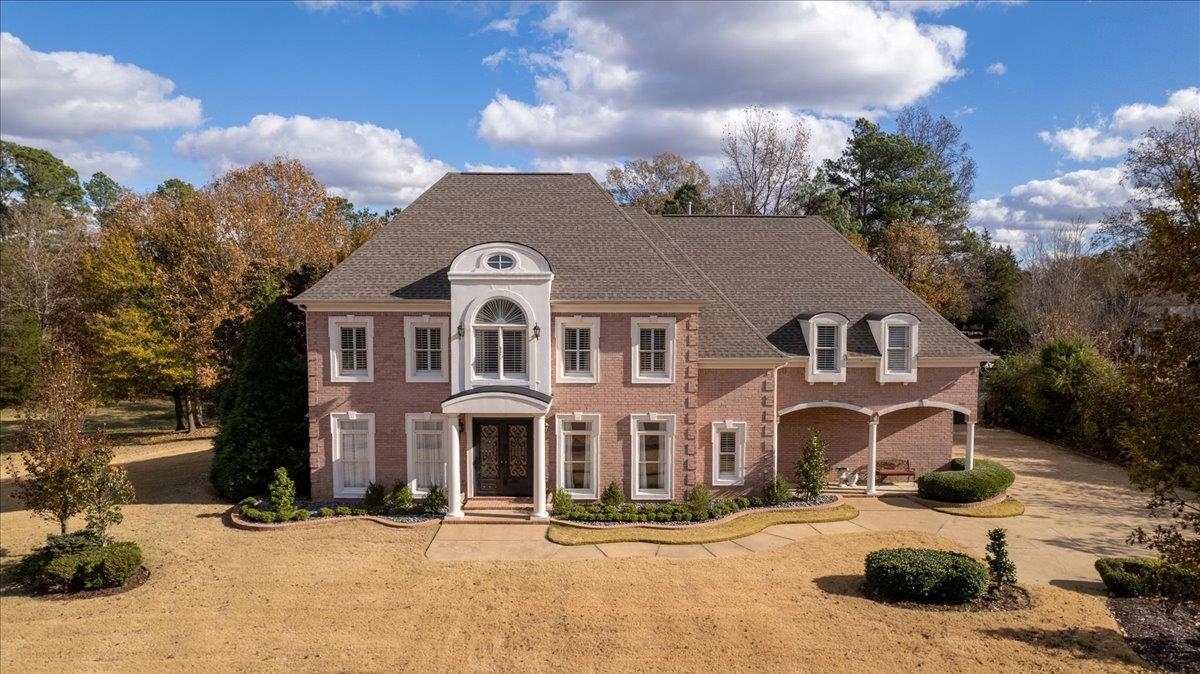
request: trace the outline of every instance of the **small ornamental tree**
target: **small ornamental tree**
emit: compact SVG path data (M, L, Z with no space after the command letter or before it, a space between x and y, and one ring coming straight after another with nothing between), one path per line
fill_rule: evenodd
M87 529L98 536L104 536L108 527L122 522L120 506L134 501L134 490L124 469L110 465L114 453L102 429L88 433L84 426L91 404L91 389L76 354L65 350L56 353L44 363L41 387L25 408L26 425L16 442L17 451L21 452L24 471L16 476L16 497L29 511L59 524L60 534L67 534L69 519L83 514L87 523Z
M820 434L819 429L813 427L809 429L810 436L801 449L800 456L795 469L796 487L800 493L810 499L816 498L826 486L829 468L827 453L827 445Z
M280 467L275 470L274 477L269 485L270 501L273 508L282 520L289 520L295 511L296 486L289 476L286 468Z
M989 590L993 592L1015 585L1017 581L1015 566L1008 556L1006 530L1002 528L995 528L988 532L989 542L986 548L986 560L989 568L990 578Z

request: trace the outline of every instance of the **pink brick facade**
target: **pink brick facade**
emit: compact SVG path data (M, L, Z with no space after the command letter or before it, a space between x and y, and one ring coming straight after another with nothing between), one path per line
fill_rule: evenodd
M712 423L725 420L746 423L743 485L712 488L718 494L757 493L776 470L776 413L804 403L843 402L878 412L891 405L927 399L975 410L978 371L974 368L922 367L916 383L879 385L872 367L850 367L844 384L808 384L802 366L778 369L771 367L701 367L699 361L699 317L695 314L675 314L674 382L667 384L631 384L632 357L630 339L630 319L647 313L600 313L599 382L588 384L555 382L546 427L547 480L557 481L556 414L600 414L598 489L615 480L631 493L631 414L652 413L675 416L673 498L681 500L694 484L712 485ZM335 383L330 381L329 319L345 313L309 312L307 318L309 360L310 450L313 498L328 499L333 497L331 413L352 411L375 414L375 481L387 485L408 479L405 414L419 412L438 414L451 391L449 383L406 383L405 317L401 312L369 312L373 320L373 382ZM818 426L829 445L831 467L862 469L866 464L868 414L844 409L821 407L788 412L778 420L778 471L790 479L809 426ZM918 407L883 414L878 423L878 457L906 458L919 474L943 467L950 459L952 412L934 407ZM470 447L468 433L461 434L461 481L466 494ZM541 338L554 340L555 331L546 328Z

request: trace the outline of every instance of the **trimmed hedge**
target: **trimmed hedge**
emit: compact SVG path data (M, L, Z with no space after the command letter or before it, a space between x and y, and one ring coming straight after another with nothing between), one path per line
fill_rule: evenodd
M1001 494L1011 486L1015 480L1015 475L1011 470L999 463L983 459L976 459L974 470L964 470L965 460L956 457L951 463L951 470L937 471L920 476L917 481L919 496L930 500L955 503L972 503L986 500Z
M1164 562L1156 558L1134 557L1099 558L1094 565L1112 597L1175 597L1181 599L1195 598L1200 595L1200 572Z
M931 549L905 548L875 550L866 556L866 588L869 593L895 600L946 603L968 603L982 596L988 587L989 577L987 568L979 562L964 554Z

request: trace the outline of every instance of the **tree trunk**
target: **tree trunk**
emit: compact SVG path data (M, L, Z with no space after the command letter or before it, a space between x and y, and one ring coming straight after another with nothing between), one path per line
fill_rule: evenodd
M60 533L63 535L67 535L68 519L60 519Z
M204 428L205 426L203 410L203 403L199 400L197 396L193 394L192 412L195 418L196 426L199 428Z
M171 390L172 399L174 403L175 419L176 426L175 429L176 432L186 430L184 405L182 387L177 386Z
M195 422L195 417L192 412L192 408L194 404L193 398L190 387L184 389L183 397L183 401L185 409L185 416L187 420L187 430L189 434L195 432L198 428Z
M186 395L187 408L188 412L188 425L189 433L204 427L202 407L193 387L188 387Z

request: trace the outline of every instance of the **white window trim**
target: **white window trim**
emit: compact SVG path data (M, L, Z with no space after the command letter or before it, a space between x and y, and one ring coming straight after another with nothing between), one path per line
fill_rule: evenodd
M329 317L329 324L330 381L334 383L373 382L373 316L362 316L346 315ZM367 355L367 368L365 373L341 374L341 340L340 330L344 327L365 327Z
M536 350L538 340L532 339L532 334L534 315L531 307L514 294L498 294L483 298L477 303L471 313L469 327L463 327L468 339L466 368L471 386L492 385L515 385L528 386L534 379L533 373L536 366L536 359L541 354ZM496 299L503 299L512 302L518 306L524 315L525 323L520 325L514 324L482 324L477 322L478 314L484 306ZM499 332L497 339L497 363L499 372L494 375L486 373L479 373L476 369L476 329L495 330ZM505 371L503 361L503 332L519 330L523 330L525 347L525 372L518 376L511 376ZM494 273L511 273L511 270Z
M425 316L406 316L404 320L405 338L406 382L411 383L437 383L449 381L449 317ZM440 372L426 373L419 373L416 369L415 344L415 331L417 327L426 328L440 328L441 367Z
M555 330L556 346L555 350L556 368L556 380L560 383L597 383L599 379L599 366L600 352L599 348L600 326L600 317L592 317L572 316L574 317L555 317ZM591 372L585 374L569 373L565 371L565 328L587 328L590 332L590 358Z
M806 368L806 381L813 383L842 383L846 382L847 356L847 344L848 322L847 318L837 313L824 313L815 316L801 323L809 353ZM837 371L817 371L817 340L818 326L831 325L837 329L837 352L834 357L837 364Z
M724 420L712 422L712 485L717 486L744 486L745 472L745 451L747 428L746 422ZM719 467L720 441L720 433L731 431L736 432L735 470L736 479L721 478Z
M631 479L631 498L637 500L671 500L673 496L674 482L673 468L674 460L675 434L675 414L663 414L649 413L630 415L631 442L630 451ZM639 438L638 425L641 421L658 422L665 422L667 427L665 434L665 449L667 458L666 477L666 489L662 492L641 490L638 478L638 462L637 458L639 449L638 438Z
M875 337L880 354L877 367L877 379L881 384L892 383L910 383L918 381L919 335L919 320L907 314L897 314L883 318L879 322L879 330ZM908 359L910 367L908 371L902 372L889 370L887 366L888 354L888 334L890 326L909 326L910 338Z
M441 442L443 455L443 478L446 479L447 464L445 455L447 443L446 415L425 412L423 413L410 413L405 415L405 438L406 470L407 482L414 496L423 497L428 494L428 490L417 486L416 473L416 457L414 449L415 445L414 440L415 436L414 421L427 421L438 420L442 421L442 438Z
M674 384L675 354L675 318L671 317L648 316L631 318L631 384ZM660 376L646 375L641 374L639 369L640 351L640 332L641 328L666 328L665 374Z
M578 490L570 489L566 490L574 499L599 499L599 484L600 480L599 465L601 418L599 414L572 413L556 415L556 487L562 488L566 481L565 476L566 466L564 444L566 433L564 427L565 422L589 421L591 429L589 436L592 470L592 490Z
M369 471L369 483L375 482L375 421L373 413L360 413L352 411L343 413L334 413L330 414L332 444L331 453L333 492L335 498L362 498L365 494L367 488L344 488L341 471L341 432L339 426L340 420L349 420L353 421L364 419L368 422L367 440Z

